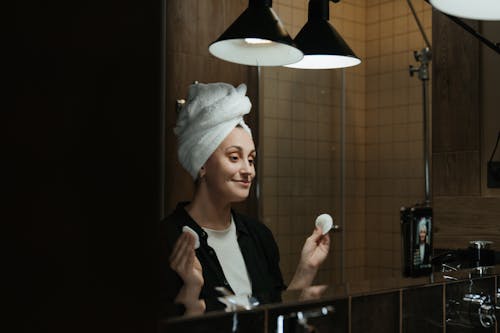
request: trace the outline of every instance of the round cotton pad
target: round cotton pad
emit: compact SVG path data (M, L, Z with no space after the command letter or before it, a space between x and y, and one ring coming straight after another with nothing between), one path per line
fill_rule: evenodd
M193 235L195 239L195 249L198 249L200 246L199 236L198 235L193 229L188 226L183 226L182 230L183 232L187 232Z
M322 230L322 234L324 235L328 233L332 227L333 225L333 221L332 217L328 214L322 214L318 216L315 222L315 224L316 226L321 228Z

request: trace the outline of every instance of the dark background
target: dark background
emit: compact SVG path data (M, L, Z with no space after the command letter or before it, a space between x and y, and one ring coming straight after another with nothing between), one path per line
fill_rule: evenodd
M14 87L14 107L3 107L5 146L3 150L1 186L5 195L2 224L7 227L2 251L6 259L2 271L8 282L4 285L14 296L8 308L18 314L12 317L18 332L142 332L154 329L157 260L156 255L156 228L162 214L161 140L162 136L162 1L26 1L14 3L14 25L9 27L8 34L14 36L14 46L3 48L5 53L12 54L14 75L9 87Z

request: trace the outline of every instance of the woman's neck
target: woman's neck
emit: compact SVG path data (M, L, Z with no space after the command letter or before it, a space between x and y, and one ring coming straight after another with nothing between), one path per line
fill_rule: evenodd
M191 203L187 205L185 209L194 220L202 227L203 227L215 230L224 230L230 225L231 217L231 207L230 203L226 203L218 202L211 197L212 196L205 195L203 191L197 191Z

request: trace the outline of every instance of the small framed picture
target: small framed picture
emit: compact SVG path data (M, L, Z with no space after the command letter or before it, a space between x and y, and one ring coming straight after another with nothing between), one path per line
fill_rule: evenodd
M432 269L432 254L433 250L432 227L432 207L417 207L401 208L401 223L403 262L403 272L405 276L419 276L431 273Z

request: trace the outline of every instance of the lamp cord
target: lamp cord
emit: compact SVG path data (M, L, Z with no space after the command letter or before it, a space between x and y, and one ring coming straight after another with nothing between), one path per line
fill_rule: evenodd
M495 146L489 161L490 163L493 159L498 146L498 144L500 140L500 133L499 131L497 138Z
M409 6L413 16L421 33L426 44L430 51L431 48L431 45L427 36L419 19L414 8L412 2L411 4L411 0L407 0L408 6Z
M443 12L439 12L444 15L479 40L488 47L494 51L498 54L500 54L500 43L495 43L486 38L462 20L457 17L447 14ZM429 4L430 4L429 0L423 0Z

